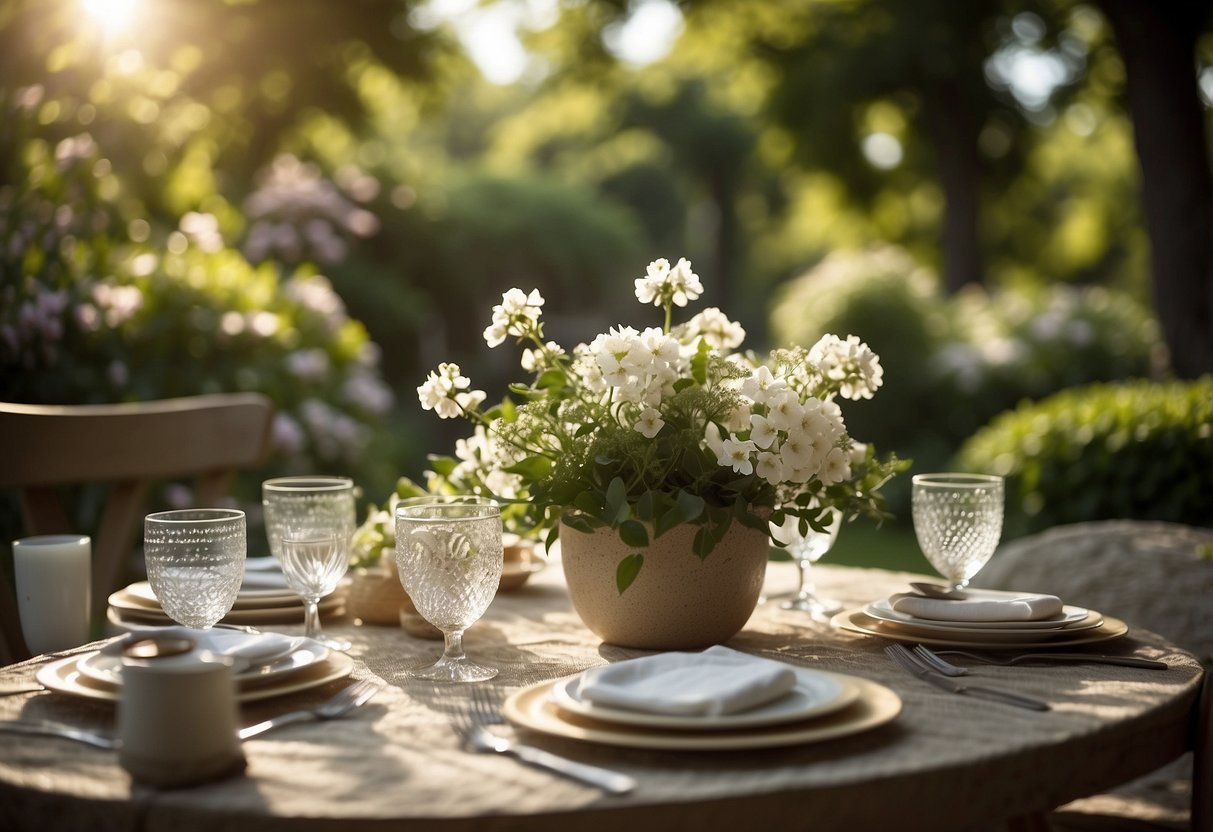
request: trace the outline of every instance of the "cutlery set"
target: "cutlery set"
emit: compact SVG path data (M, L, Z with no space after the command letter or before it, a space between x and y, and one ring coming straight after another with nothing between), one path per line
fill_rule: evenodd
M1170 668L1165 662L1124 656L1068 653L1028 653L1012 656L991 656L963 650L932 650L921 644L915 645L912 650L899 642L885 647L885 653L899 666L927 682L952 693L967 694L1029 709L1042 711L1051 709L1048 703L1004 689L959 683L956 678L970 675L971 670L948 661L943 656L957 656L995 666L1010 666L1029 663L1056 664L1100 664L1159 670Z

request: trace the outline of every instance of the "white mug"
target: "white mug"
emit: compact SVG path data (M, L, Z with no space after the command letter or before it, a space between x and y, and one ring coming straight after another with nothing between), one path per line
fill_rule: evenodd
M32 654L37 655L78 646L89 641L91 605L91 541L87 535L45 535L18 539L13 542L15 586L22 632L26 645Z
M204 651L147 660L124 657L117 718L120 741L119 763L140 783L165 788L183 787L243 772L246 763L237 734L238 718L231 659Z

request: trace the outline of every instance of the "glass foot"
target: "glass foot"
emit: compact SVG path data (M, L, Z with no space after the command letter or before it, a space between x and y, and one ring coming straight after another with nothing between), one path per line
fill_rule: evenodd
M463 683L484 681L494 678L498 673L498 669L482 666L466 659L452 660L444 658L434 664L421 668L405 671L404 675L410 678L449 683Z
M322 633L314 637L314 640L333 650L340 652L348 651L352 646L352 642L346 640L332 637Z
M809 613L815 620L827 621L834 615L842 611L842 607L838 602L828 599L820 599L814 596L798 596L790 600L783 602L778 606L782 609Z

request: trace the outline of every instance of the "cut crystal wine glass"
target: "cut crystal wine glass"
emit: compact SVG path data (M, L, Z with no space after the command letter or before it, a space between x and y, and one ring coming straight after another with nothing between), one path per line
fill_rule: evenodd
M989 475L946 473L916 475L912 479L912 512L915 531L919 545L930 564L949 582L951 590L961 590L988 561L996 549L1001 537L1004 512L1004 483L1002 477Z
M148 579L154 594L168 616L179 624L196 629L209 629L232 609L242 582L247 543L245 513L235 509L185 509L153 513L146 516L144 526L144 557Z
M420 615L444 633L444 653L434 665L406 672L411 677L443 682L474 682L494 678L497 669L482 666L468 659L462 645L463 632L480 618L496 594L503 566L502 526L499 506L491 501L469 497L423 497L401 501L395 510L397 567L402 584Z
M784 545L798 566L799 583L797 592L792 598L779 604L782 609L806 612L815 620L823 621L841 610L841 605L834 600L817 598L811 576L811 566L832 548L837 538L841 524L841 512L830 507L821 514L821 521L826 528L821 532L810 527L802 535L799 517L788 515L780 526L772 525L772 536Z
M271 552L280 564L288 586L302 598L305 608L305 631L307 636L337 650L349 650L350 642L328 636L322 631L318 610L319 601L334 590L348 569L350 544L356 523L354 484L348 477L298 476L269 479L263 483L262 491L266 530Z

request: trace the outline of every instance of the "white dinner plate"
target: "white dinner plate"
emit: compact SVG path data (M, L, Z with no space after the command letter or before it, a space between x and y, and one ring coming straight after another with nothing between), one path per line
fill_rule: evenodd
M976 632L946 631L940 634L921 633L909 627L873 618L859 608L838 613L831 620L831 625L837 629L902 642L954 647L974 647L989 650L1034 649L1042 647L1066 647L1090 644L1112 640L1124 636L1128 631L1128 626L1121 620L1106 615L1099 626L1075 631L1067 630L1049 631L1048 638L1017 638L1009 634L990 635Z
M304 613L302 607L283 607L266 609L232 610L220 621L227 624L254 625L281 624L303 624ZM133 610L112 604L108 613L114 613L120 620L137 624L157 626L171 626L177 624L162 611L139 608ZM330 602L321 602L319 609L322 619L345 614L345 608L343 599L335 599Z
M252 608L250 607L263 608L275 606L302 606L302 601L299 595L287 588L240 590L232 609ZM141 581L130 584L126 589L128 599L134 603L142 603L150 608L159 609L160 604L148 581Z
M780 724L821 716L846 707L858 697L859 690L850 677L806 668L789 666L797 676L795 687L783 697L743 712L713 716L657 714L601 705L583 698L579 689L585 675L581 674L558 681L551 689L552 702L563 710L605 722L626 725L697 731L714 731Z
M515 692L503 703L503 714L514 725L548 735L614 746L649 749L701 751L766 748L814 743L846 736L873 729L894 719L901 712L902 700L888 687L858 677L847 677L858 690L857 698L849 705L831 714L796 722L720 731L690 731L663 729L605 722L564 710L556 705L551 696L552 689L560 680L540 683Z
M256 664L238 664L233 667L234 677L239 683L265 680L278 675L293 673L324 660L330 652L328 648L316 641L302 637L292 639L292 645L277 656ZM76 667L85 676L117 686L121 686L122 656L99 651L82 655Z
M1062 629L1072 630L1099 626L1103 617L1081 607L1066 605L1057 618L1041 621L951 621L921 618L894 610L887 599L880 599L869 604L863 611L869 616L893 623L911 625L922 628L935 628L968 632L1000 632L1020 634L1024 631L1054 631Z
M290 675L274 677L263 681L255 679L242 682L237 687L236 700L242 703L267 699L312 688L349 675L353 668L353 659L343 653L331 651L325 659ZM43 666L36 674L37 681L49 690L74 696L103 701L117 702L121 692L121 687L86 676L78 667L79 656L70 656Z

